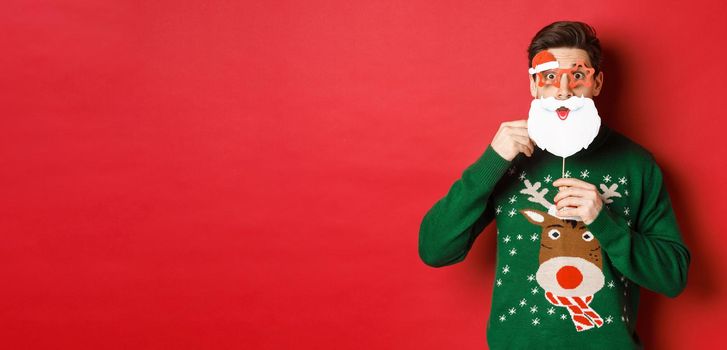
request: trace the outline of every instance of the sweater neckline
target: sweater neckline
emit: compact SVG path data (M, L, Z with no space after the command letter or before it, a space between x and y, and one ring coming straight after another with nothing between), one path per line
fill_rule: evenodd
M570 157L574 158L579 158L583 156L588 154L593 153L601 147L606 141L611 134L612 133L612 129L608 127L605 123L602 122L597 135L587 149L583 149Z

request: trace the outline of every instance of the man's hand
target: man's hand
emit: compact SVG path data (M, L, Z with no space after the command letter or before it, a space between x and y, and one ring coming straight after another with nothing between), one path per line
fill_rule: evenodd
M558 210L557 215L562 216L579 216L585 224L590 224L597 217L603 206L602 200L596 186L578 179L570 178L560 178L552 183L553 186L559 187L559 193L554 197L554 201Z
M502 123L491 143L493 149L503 158L509 161L511 161L521 152L530 157L534 150L534 144L529 137L527 129L527 120L516 120Z

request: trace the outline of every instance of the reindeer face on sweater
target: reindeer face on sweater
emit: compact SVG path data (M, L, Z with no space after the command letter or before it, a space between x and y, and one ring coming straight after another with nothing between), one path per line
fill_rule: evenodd
M542 211L531 209L525 209L520 212L532 223L541 227L541 232L539 260L539 267L536 278L542 288L559 296L587 296L592 295L603 287L604 281L602 270L602 257L600 243L582 221L569 220L556 217Z
M531 209L525 209L520 211L528 221L540 227L541 231L539 257L539 267L535 277L538 283L545 291L545 297L550 303L567 309L576 328L579 332L602 326L604 322L598 313L589 306L593 300L594 294L603 288L605 279L602 269L603 257L600 242L578 217L559 217L555 206L546 199L549 188L541 188L541 182L532 183L524 178L525 188L519 192L528 195L528 201L544 206L548 212ZM617 184L606 185L602 183L598 186L603 191L599 195L605 204L613 203L613 198L621 197Z

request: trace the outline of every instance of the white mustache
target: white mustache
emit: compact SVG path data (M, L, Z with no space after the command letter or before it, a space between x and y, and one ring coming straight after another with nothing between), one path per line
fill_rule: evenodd
M533 103L541 104L540 107L552 112L556 111L558 108L565 107L573 111L577 110L584 106L588 98L581 96L580 97L576 96L572 96L566 100L558 100L553 97L543 98L542 96Z

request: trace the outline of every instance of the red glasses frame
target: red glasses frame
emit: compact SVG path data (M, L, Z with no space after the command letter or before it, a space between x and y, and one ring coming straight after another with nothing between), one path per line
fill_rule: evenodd
M543 87L545 84L545 78L544 73L550 73L554 71L556 72L556 77L554 82L548 84L560 88L560 84L563 74L567 74L569 83L568 84L571 89L582 85L587 87L591 86L595 69L586 66L584 61L578 60L573 68L553 69L536 73L541 78L537 86ZM580 69L586 70L586 76L581 79L576 79L574 75Z

